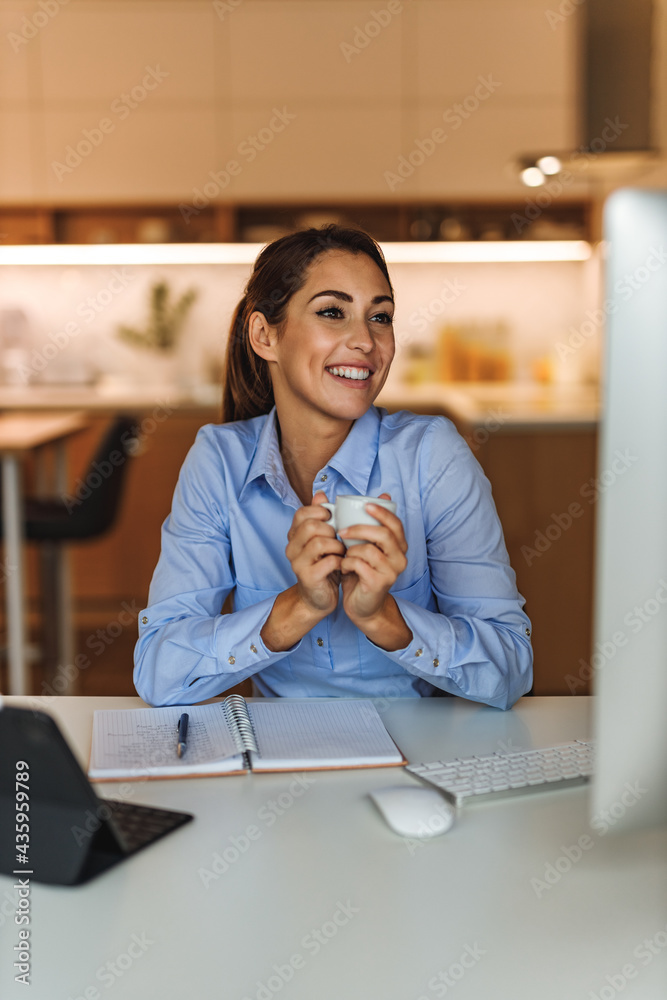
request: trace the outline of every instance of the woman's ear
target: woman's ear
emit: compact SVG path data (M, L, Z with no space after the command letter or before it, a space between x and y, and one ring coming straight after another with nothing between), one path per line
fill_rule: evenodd
M274 360L273 346L277 339L275 327L270 326L265 316L260 311L255 311L250 315L248 330L250 345L257 355L268 361Z

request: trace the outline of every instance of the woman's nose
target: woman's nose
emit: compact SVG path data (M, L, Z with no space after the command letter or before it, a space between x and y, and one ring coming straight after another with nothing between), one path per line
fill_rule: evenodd
M365 318L358 318L352 323L348 332L347 343L350 348L356 347L367 352L373 349L374 343L372 336Z

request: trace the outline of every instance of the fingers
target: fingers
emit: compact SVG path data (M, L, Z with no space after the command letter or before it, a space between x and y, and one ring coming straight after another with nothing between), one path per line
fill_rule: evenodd
M323 530L328 526L315 523L304 523L299 531L290 538L284 552L298 576L300 568L311 564L329 555L333 555L339 558L344 554L345 548L343 544L335 535L332 528L327 534Z
M377 582L384 586L390 587L408 564L404 554L396 551L389 555L385 554L376 544L365 544L349 548L341 562L341 573L356 572L365 582L370 583L372 577L366 573L366 568L370 569L375 576Z
M393 514L376 505L368 504L369 512L380 521L381 517L383 523L376 525L354 525L339 532L340 537L348 540L355 539L372 542L388 556L393 558L395 554L399 553L404 556L408 549L408 545L404 533L402 524L398 518Z
M334 529L328 522L330 519L330 512L325 508L319 505L309 505L311 506L302 507L297 510L287 535L289 541L292 539L308 525L308 530L307 537L314 533L323 533L332 537L335 535Z
M380 505L370 503L366 505L368 513L370 514L384 526L388 528L393 532L397 539L405 545L403 551L407 551L407 544L405 540L403 525L401 521L396 514ZM388 494L383 498L390 499Z
M323 519L328 517L328 512L319 506L302 507L296 512L288 534L288 541L285 552L294 572L301 584L307 587L317 586L331 574L339 571L341 558L345 551L343 543L337 538L333 528Z

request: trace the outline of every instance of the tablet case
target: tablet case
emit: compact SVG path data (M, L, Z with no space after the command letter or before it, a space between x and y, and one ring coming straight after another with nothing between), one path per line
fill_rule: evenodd
M166 833L191 820L193 815L169 810L157 810L101 798L96 795L53 718L42 711L3 706L0 710L0 872L18 879L22 876L36 882L64 885L80 884L108 869ZM167 825L138 847L130 841L113 815L114 808L122 805L125 816L129 809L139 817L144 813L162 817ZM16 812L17 792L23 789L28 792L29 839L26 852L18 851L18 845L26 845L25 836L17 837L17 823L24 827L26 811ZM17 773L22 780L27 773L28 781L16 780ZM16 762L24 762L17 772Z

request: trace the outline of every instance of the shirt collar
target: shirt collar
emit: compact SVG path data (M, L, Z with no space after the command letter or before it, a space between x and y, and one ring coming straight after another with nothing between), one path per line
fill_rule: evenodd
M242 501L247 488L252 482L263 477L281 499L285 500L287 493L294 493L285 473L279 446L276 423L276 410L275 405L267 415L258 438L254 454L238 499Z
M375 406L371 406L353 425L344 442L327 465L334 469L361 495L366 495L373 466L377 457L380 425L380 414ZM283 501L294 493L285 472L279 447L276 423L276 410L275 405L267 416L259 435L255 451L238 499L243 500L246 489L253 481L263 477Z
M355 421L344 442L327 464L341 474L359 495L366 495L372 470L377 457L380 426L380 414L375 406L371 406L362 416Z

